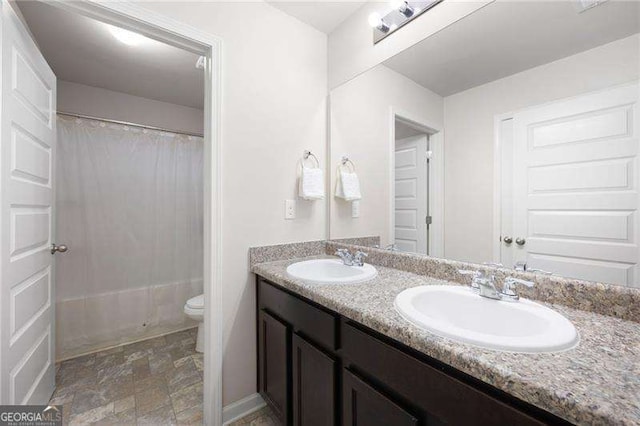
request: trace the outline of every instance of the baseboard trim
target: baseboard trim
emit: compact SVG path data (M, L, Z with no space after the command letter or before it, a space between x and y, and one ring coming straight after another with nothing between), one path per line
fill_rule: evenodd
M257 392L235 402L227 405L223 409L223 425L227 425L234 421L238 420L266 406L266 404L262 397Z
M157 332L159 333L152 333L147 336L137 338L120 343L97 348L76 354L58 358L55 361L56 364L72 359L108 350L127 345L164 336L166 335L197 328L197 323L181 327L174 329L176 330Z

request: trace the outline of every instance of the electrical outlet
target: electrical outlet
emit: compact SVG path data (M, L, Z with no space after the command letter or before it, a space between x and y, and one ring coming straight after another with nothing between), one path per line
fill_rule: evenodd
M360 216L360 201L358 200L354 200L356 201L352 201L352 206L351 204L352 210L352 218L359 218Z
M296 215L296 201L294 200L286 200L285 203L285 219L289 220L294 219L295 219Z

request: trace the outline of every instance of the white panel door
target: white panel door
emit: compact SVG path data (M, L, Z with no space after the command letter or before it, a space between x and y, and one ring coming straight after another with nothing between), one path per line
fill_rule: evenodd
M516 260L526 261L529 268L542 269L564 276L631 286L638 286L638 235L639 176L638 169L638 84L631 84L556 102L524 111L515 115L513 120L514 136L514 196L513 249ZM524 238L524 245L515 244L516 237Z
M394 219L394 241L399 250L404 251L428 254L428 230L426 222L426 217L428 213L428 188L427 135L419 135L396 141L395 154Z
M2 0L2 108L1 112L0 191L1 208L0 213L1 256L0 271L1 284L0 303L1 322L0 331L0 400L2 404L46 404L54 389L54 287L50 246L52 242L53 182L54 177L56 81L53 73L7 2Z

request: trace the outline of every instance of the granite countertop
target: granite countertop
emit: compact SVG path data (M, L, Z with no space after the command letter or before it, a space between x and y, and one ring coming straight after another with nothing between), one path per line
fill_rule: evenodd
M492 351L461 343L434 335L407 322L395 310L393 304L396 295L405 289L421 285L458 284L398 270L375 265L379 275L373 280L362 284L336 285L311 285L287 277L286 267L293 263L314 258L336 258L329 256L314 256L302 259L268 262L253 265L252 271L294 292L453 367L527 402L576 424L640 424L640 324L590 312L578 310L559 305L544 304L560 312L573 322L580 334L580 343L577 348L565 352L546 354L527 354Z

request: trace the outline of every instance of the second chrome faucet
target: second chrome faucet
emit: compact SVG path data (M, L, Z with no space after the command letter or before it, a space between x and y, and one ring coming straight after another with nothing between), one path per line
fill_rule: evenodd
M522 285L533 288L534 284L533 282L512 277L505 278L502 290L498 290L495 284L495 276L487 271L459 270L458 272L463 275L468 275L472 276L471 287L474 291L477 291L480 296L491 299L509 301L519 301L519 296L515 290L516 285Z
M358 266L360 267L364 265L364 258L368 256L367 254L361 251L356 251L354 255L347 249L338 249L334 254L340 257L344 265L351 266Z

